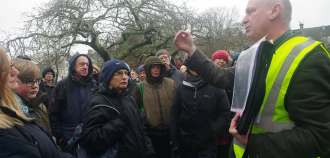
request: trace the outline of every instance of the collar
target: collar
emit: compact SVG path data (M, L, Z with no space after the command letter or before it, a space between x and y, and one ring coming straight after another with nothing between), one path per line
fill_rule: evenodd
M276 47L278 47L282 41L288 37L289 36L293 34L292 30L289 30L287 31L274 41L275 48Z

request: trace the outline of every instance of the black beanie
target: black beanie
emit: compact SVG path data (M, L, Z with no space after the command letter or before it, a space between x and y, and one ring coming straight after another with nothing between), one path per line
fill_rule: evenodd
M54 78L55 75L54 70L51 68L47 68L43 70L42 74L42 78L45 78L46 73L48 72L52 72Z

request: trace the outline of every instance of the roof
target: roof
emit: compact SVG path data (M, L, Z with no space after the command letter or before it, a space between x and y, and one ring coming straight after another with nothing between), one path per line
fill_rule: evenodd
M310 28L303 28L303 35L306 37L317 37L330 36L330 25L326 26L322 26ZM295 29L297 30L292 30L294 33L302 30L300 29Z

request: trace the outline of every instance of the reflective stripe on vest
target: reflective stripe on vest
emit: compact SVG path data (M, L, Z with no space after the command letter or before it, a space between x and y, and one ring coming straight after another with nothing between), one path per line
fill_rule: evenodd
M260 111L260 119L259 123L254 123L251 133L255 134L260 133L273 132L273 133L288 129L292 129L295 125L293 121L289 119L289 115L284 106L284 99L289 85L292 77L297 68L304 57L315 48L319 46L321 43L317 41L311 40L304 37L294 37L283 44L278 48L273 56L270 67L267 74L266 81L266 87L265 96ZM245 146L238 141L234 137L233 145L235 156L241 158L245 150ZM330 58L329 54L321 44L321 48L323 48L329 57Z

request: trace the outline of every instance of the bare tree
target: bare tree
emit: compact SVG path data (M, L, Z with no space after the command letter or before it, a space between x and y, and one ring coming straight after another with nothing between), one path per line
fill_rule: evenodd
M235 8L218 7L216 8L211 8L199 15L199 18L195 18L198 20L197 25L192 29L192 33L196 36L196 42L199 47L206 55L210 57L215 51L220 50L226 50L231 56L237 52L243 50L249 45L253 43L247 39L245 35L244 26L240 23L238 10Z
M18 42L27 39L34 41L42 37L50 39L55 42L62 41L63 39L69 39L68 42L62 44L61 48L69 47L75 44L82 44L87 45L94 49L105 61L115 58L122 60L130 56L140 61L147 56L153 55L156 50L168 47L168 45L174 37L176 30L184 29L184 25L188 20L186 15L192 13L183 7L176 6L165 0L54 0L37 8L37 14L25 14L26 24L24 29L25 33L21 36L7 42L8 48ZM21 44L21 48L23 49L24 44Z

